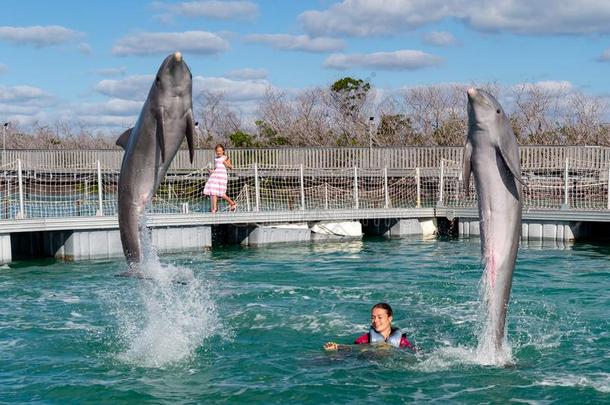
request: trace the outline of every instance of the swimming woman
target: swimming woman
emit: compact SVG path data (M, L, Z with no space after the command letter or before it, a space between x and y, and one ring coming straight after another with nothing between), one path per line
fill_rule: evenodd
M402 333L399 328L392 327L393 311L390 305L386 303L378 303L371 308L371 325L368 332L355 339L354 344L386 344L398 348L409 348L416 351L415 346L407 339L406 334ZM349 346L338 344L334 342L328 342L324 345L324 349L329 351L349 348Z

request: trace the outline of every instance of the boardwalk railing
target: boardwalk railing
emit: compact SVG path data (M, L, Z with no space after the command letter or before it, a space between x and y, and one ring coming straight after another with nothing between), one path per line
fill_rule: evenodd
M380 169L386 167L390 169L419 168L438 168L442 160L462 162L462 147L386 147L379 148L233 148L228 150L228 155L236 166L247 166L256 163L260 165L293 166L301 165L311 168L346 168L357 167L369 169ZM6 150L3 155L5 160L0 164L5 164L19 160L29 169L68 169L87 166L99 160L103 167L116 170L120 169L123 154L123 150ZM581 162L591 168L603 168L610 162L610 147L559 146L525 146L520 148L522 169L560 169L564 167L566 159L573 162ZM188 151L180 150L172 163L171 170L189 172L206 167L213 161L213 150L196 150L194 164L189 162Z
M466 197L461 160L441 159L437 167L386 167L376 168L355 166L334 168L303 165L280 165L257 162L241 165L229 173L227 194L236 200L240 211L262 212L276 211L348 209L352 210L444 207L469 208L476 207L473 181L469 184L470 194ZM32 167L25 161L18 159L0 167L0 219L40 218L105 215L116 215L119 170L113 166L106 166L101 158L82 165L73 164L69 167ZM524 208L559 210L593 210L610 212L610 159L600 163L598 153L590 161L579 159L587 156L584 152L564 151L563 161L532 168L524 165L522 175L527 184L523 191ZM153 198L149 211L153 213L193 213L209 211L210 201L202 192L209 175L207 168L189 172L172 171L166 177ZM573 153L578 159L565 158L566 153ZM535 157L542 162L548 155Z

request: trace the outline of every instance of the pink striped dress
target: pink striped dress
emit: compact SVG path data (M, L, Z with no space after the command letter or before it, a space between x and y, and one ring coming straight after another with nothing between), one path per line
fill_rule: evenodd
M227 181L228 177L226 167L223 162L228 158L225 155L215 158L215 168L213 172L210 176L204 188L204 194L209 196L213 195L220 196L224 195L226 193L227 185Z

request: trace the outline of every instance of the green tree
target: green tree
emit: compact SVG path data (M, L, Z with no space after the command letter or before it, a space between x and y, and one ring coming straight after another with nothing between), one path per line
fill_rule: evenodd
M229 134L229 139L235 147L251 147L256 146L256 142L254 137L247 133L238 130L230 135Z
M331 84L330 89L334 99L338 103L342 113L347 116L353 117L358 115L362 106L371 87L371 85L361 79L355 79L351 77L345 77Z
M290 141L287 137L280 136L276 130L272 128L272 126L263 120L256 120L255 123L258 129L260 139L264 140L265 144L272 146L285 146L292 145Z

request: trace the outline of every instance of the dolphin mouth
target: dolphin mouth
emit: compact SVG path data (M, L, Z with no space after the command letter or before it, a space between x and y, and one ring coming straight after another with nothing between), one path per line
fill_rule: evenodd
M470 103L480 103L485 105L491 109L495 110L496 108L495 106L491 105L485 97L481 97L479 92L474 88L469 88L467 91L468 99Z

